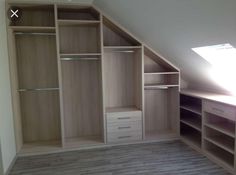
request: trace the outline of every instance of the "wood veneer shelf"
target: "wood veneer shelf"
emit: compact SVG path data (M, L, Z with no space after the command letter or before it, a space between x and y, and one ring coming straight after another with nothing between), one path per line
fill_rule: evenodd
M146 72L143 74L148 75L163 75L168 74L166 75L177 74L181 74L178 72Z
M75 54L77 53L65 54L61 53L60 56L61 57L66 57L73 56L71 57L84 56L101 56L101 53L79 53Z
M67 20L63 19L65 20L59 19L61 20L57 20L58 24L61 25L67 25L65 26L72 25L96 25L100 24L100 21L98 20Z
M91 145L91 146L93 145L104 144L103 140L102 140L101 136L85 136L81 137L67 138L66 137L65 143L65 147L68 148L73 148L86 146Z
M189 141L190 143L199 148L201 148L201 132L200 132L192 127L186 124L181 122L180 127L180 134L183 139L184 137L184 139Z
M206 140L205 139L204 144L206 146L204 146L206 150L205 151L216 159L223 163L232 168L234 167L234 155L223 149L210 142Z
M107 49L140 49L143 47L141 46L105 46L102 48Z
M216 136L212 137L205 137L204 139L208 141L209 142L210 142L215 145L225 150L226 151L227 151L232 154L236 154L234 152L234 145L230 144L232 143L228 141L224 138Z
M214 129L233 138L235 138L235 132L234 127L227 125L227 122L226 124L224 123L207 123L204 125L210 128Z
M56 140L54 141L49 141L39 142L25 143L22 147L20 151L21 154L27 154L34 153L34 154L38 152L38 153L43 152L47 152L60 150L62 145L61 146L61 142L60 140Z
M55 33L55 27L51 27L35 26L11 26L10 28L15 32L50 32Z
M185 124L201 132L201 121L197 120L193 118L182 118L180 121Z
M182 109L187 110L196 114L200 115L201 117L202 114L201 109L202 108L196 105L190 104L183 104L179 107Z
M131 112L140 111L140 109L139 109L134 106L129 106L131 107L107 107L106 109L106 113L110 113L125 112Z

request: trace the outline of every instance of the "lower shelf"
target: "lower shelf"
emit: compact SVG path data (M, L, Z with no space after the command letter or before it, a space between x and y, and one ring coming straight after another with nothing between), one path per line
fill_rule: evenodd
M221 148L210 142L205 140L204 143L205 150L208 154L212 156L219 161L223 163L231 168L235 167L234 166L234 155L228 152Z
M176 138L178 137L177 133L171 130L163 130L159 131L151 132L146 132L145 135L145 140L153 141L155 140L170 139Z
M21 150L20 149L20 154L35 153L47 152L60 150L62 148L61 141L44 141L40 142L36 142L28 143L24 144Z
M65 141L65 147L73 148L77 148L82 146L83 148L83 146L94 145L104 144L103 139L102 140L101 136L85 136L87 137L83 137L67 138Z
M198 148L201 148L201 132L192 128L193 127L189 127L189 126L182 123L181 124L181 130L180 134L182 138L186 140Z

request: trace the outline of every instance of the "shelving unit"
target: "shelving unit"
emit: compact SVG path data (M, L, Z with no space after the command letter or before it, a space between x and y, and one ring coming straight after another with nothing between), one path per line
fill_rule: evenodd
M12 21L8 19L9 45L13 99L17 149L19 153L29 154L67 150L101 146L110 144L159 141L178 137L179 103L179 85L180 73L178 69L144 44L123 28L109 19L92 7L58 3L48 5L23 3L20 5L12 3L8 6L18 6L24 11L21 19Z
M235 128L236 127L235 120L231 120L225 116L221 116L213 114L216 113L213 111L221 111L223 115L224 114L225 114L224 110L230 111L229 107L225 107L225 109L223 107L216 103L212 103L205 102L204 117L204 130L205 135L204 140L204 148L208 154L209 154L215 158L221 163L231 168L231 169L234 168L235 160ZM210 109L208 106L210 106L211 105Z
M166 62L159 56L149 49L144 46L144 93L145 115L145 140L153 140L158 139L163 137L167 137L172 138L176 136L178 132L178 127L175 122L177 122L177 118L174 114L178 113L178 107L175 105L178 104L179 99L178 95L179 85L179 73L176 69Z
M180 121L181 125L180 134L183 139L189 141L191 145L200 149L201 148L202 140L202 103L201 99L190 96L183 94L181 94L180 99Z
M18 147L22 149L22 152L33 151L38 152L36 151L47 149L57 149L61 147L61 136L59 94L58 73L56 50L56 35L54 17L54 5L20 5L21 12L22 12L20 20L9 21L9 27L12 32L11 36L14 41L14 44L11 51L15 53L11 60L14 71L12 71L14 77L13 90L14 96L18 101L13 103L15 107L17 102L18 104L19 118L17 119L19 128L17 129Z

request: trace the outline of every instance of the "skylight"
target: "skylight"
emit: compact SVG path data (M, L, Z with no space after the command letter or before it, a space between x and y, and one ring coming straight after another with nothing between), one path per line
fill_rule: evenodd
M211 76L219 85L230 91L235 95L236 95L236 77L235 79L236 73L236 48L231 45L231 44L227 43L225 44L224 44L209 46L194 48L192 50L209 62L212 65Z

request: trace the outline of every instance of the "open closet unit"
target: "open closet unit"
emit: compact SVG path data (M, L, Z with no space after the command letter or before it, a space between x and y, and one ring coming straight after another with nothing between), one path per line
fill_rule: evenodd
M65 4L34 4L22 3L20 4L8 4L9 6L21 9L22 14L19 19L9 21L8 30L9 48L11 71L12 88L17 150L19 154L31 154L85 148L100 147L110 145L158 141L162 139L178 138L179 100L179 85L180 73L178 69L132 35L123 28L106 17L94 7Z
M172 66L162 58L146 47L144 47L144 92L145 114L145 121L144 119L145 127L145 140L154 140L164 138L168 135L170 137L176 137L178 130L179 125L175 123L177 123L178 119L179 107L178 108L179 100L179 94L178 96L179 88L179 78L180 78L178 70Z

